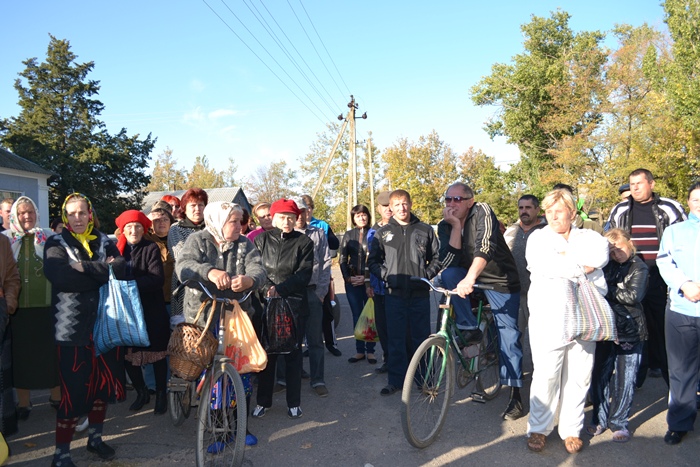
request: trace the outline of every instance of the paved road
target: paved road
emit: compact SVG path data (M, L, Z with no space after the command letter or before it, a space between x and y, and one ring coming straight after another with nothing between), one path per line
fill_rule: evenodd
M303 418L293 421L287 417L284 393L275 394L273 407L263 419L250 419L250 430L259 437L260 443L246 450L245 466L289 465L294 466L442 466L475 465L605 465L627 466L650 465L700 465L700 437L691 432L679 446L666 446L661 439L665 431L666 389L663 380L650 378L636 396L631 423L633 438L628 444L612 443L610 431L592 440L584 435L585 449L577 455L568 455L555 431L549 438L545 452L538 454L529 452L525 446L526 417L514 422L500 420L500 414L508 401L505 390L494 400L485 404L474 403L469 399L470 387L456 390L444 428L434 444L423 450L414 449L406 442L400 424L400 394L382 398L378 393L386 383L386 376L374 373L374 367L365 361L351 364L346 361L354 352L350 311L344 298L341 281L337 280L342 308L339 346L344 354L338 358L326 352L326 381L331 395L320 399L303 381L302 398ZM181 427L173 427L167 415L157 417L152 414L153 402L143 411L135 414L127 410L134 397L130 391L128 402L109 407L104 437L118 450L116 459L108 463L98 462L85 451L86 436L79 436L73 444L73 458L78 465L121 466L194 465L195 423L193 414ZM7 465L49 465L54 443L54 413L48 404L48 391L33 393L34 409L28 421L20 423L20 432L9 440L13 455ZM526 381L530 380L531 365L526 361ZM334 277L339 278L339 270L334 268Z

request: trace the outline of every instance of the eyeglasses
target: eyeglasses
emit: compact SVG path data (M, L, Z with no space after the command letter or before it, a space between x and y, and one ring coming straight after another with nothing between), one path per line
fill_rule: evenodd
M467 200L472 199L472 197L468 197L456 196L454 197L445 197L445 203L453 202L457 203L461 203L463 201Z

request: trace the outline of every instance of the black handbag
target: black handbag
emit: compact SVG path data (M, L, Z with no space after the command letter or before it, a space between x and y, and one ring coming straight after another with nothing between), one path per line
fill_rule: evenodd
M278 297L268 299L262 320L262 344L265 351L269 354L287 354L299 349L299 332L302 332L298 329L299 311L302 302L301 298L293 297L284 298Z

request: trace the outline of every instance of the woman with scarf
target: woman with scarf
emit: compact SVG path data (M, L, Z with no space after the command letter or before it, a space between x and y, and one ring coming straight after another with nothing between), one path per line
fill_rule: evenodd
M182 249L176 265L176 272L182 281L195 280L201 282L210 290L219 289L217 296L238 299L247 291L260 289L266 281L266 275L262 265L260 253L249 239L240 234L243 211L238 204L223 202L215 202L206 206L204 213L205 230L190 235ZM185 294L184 313L186 322L192 323L200 306L208 297L198 289L192 288ZM246 399L249 405L252 392L251 373L241 375L245 387ZM252 297L241 304L242 308L247 310L252 319L253 310ZM257 437L247 432L246 445L257 445ZM198 324L203 326L206 320L206 316L201 316ZM217 322L219 317L215 316L213 322Z
M44 273L52 285L52 307L55 318L55 341L57 345L59 380L61 387L61 402L57 412L56 429L56 445L52 465L58 467L74 466L70 453L70 446L79 417L87 415L89 426L87 450L105 461L115 456L115 450L102 441L102 433L108 401L124 399L123 371L118 348L96 357L92 335L99 302L99 288L108 282L110 266L119 280L124 278L126 264L115 244L104 234L94 228L93 212L90 200L82 194L73 193L65 199L62 209L62 216L65 227L62 232L51 237L46 241L44 252Z
M365 284L366 276L366 262L368 251L367 237L371 224L371 216L367 207L363 205L357 205L351 209L351 219L355 228L347 231L343 237L340 247L339 263L342 274L346 284L346 294L351 310L353 318L353 326L356 326L368 298ZM352 364L367 358L368 363L373 364L377 363L374 353L375 347L375 342L367 342L360 340L356 340L356 354L347 360Z
M21 286L17 265L13 258L9 240L4 236L0 235L0 370L0 433L5 436L9 436L17 432L17 416L12 385L12 366L11 345L7 328L8 316L14 314L16 309Z
M30 390L51 389L49 402L52 407L58 408L61 396L58 378L56 348L53 338L54 326L51 310L51 285L44 275L43 267L44 247L48 237L54 234L51 230L39 228L39 215L35 203L28 197L22 196L11 206L10 221L10 229L3 232L10 240L13 256L17 264L22 282L18 308L10 319L12 330L12 348L13 384L16 390L18 400L17 415L20 420L26 420L31 412Z
M116 246L126 262L126 274L128 280L135 280L139 293L150 343L149 348L128 348L125 357L126 362L125 367L131 381L137 393L137 398L129 409L136 412L151 401L142 371L142 366L152 363L155 376L156 397L154 415L164 414L167 410L167 367L166 352L170 335L169 320L162 292L164 280L164 270L160 250L157 244L143 237L151 226L151 221L141 211L129 210L121 214L115 222L121 233Z

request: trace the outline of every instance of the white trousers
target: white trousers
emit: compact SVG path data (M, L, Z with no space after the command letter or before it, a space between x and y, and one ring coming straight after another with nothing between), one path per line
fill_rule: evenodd
M533 365L533 373L530 396L530 410L527 428L528 437L532 432L548 435L553 431L557 409L560 408L558 432L562 440L568 437L579 437L584 423L584 409L586 396L590 385L596 343L575 340L565 346L553 349L543 349L535 343L531 342Z

